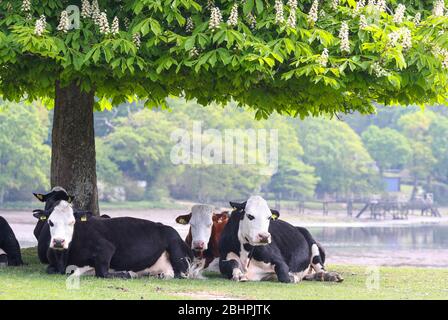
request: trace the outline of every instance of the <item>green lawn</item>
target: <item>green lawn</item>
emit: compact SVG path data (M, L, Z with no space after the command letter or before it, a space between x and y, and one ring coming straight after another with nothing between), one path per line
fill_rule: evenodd
M107 279L98 279L91 277L81 278L80 290L67 290L66 285L67 276L45 275L45 266L38 263L36 256L35 249L25 249L24 254L24 260L29 265L22 267L0 268L0 299L133 299L213 299L225 297L247 299L448 299L448 269L399 268L385 267L380 269L380 284L379 289L368 289L366 285L367 279L366 268L361 266L329 265L328 269L340 272L346 280L342 283L303 282L299 284L283 284L275 282L266 282L236 283L228 280L222 279L216 274L209 274L210 278L206 280L162 280L150 278L129 280Z

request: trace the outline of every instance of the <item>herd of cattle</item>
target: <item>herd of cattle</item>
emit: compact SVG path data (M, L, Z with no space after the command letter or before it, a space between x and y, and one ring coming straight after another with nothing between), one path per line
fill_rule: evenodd
M38 220L33 232L38 242L38 256L40 261L47 266L47 274L65 274L69 266L76 266L81 274L90 274L104 278L134 278L146 276L154 276L165 279L176 278L204 278L202 272L217 263L219 270L224 277L237 281L255 281L276 279L285 283L296 283L302 280L333 281L338 282L344 280L338 273L325 271L325 251L305 228L297 227L278 219L279 212L269 208L267 202L261 196L253 196L243 203L230 202L233 212L215 213L213 205L195 205L189 214L177 217L175 222L191 226L185 242L175 229L170 226L146 220L128 217L111 218L105 215L97 217L88 212L74 209L71 203L73 199L62 187L55 187L47 194L33 194L46 205L43 210L33 210L33 216ZM23 265L19 243L7 221L0 216L0 264L14 266Z

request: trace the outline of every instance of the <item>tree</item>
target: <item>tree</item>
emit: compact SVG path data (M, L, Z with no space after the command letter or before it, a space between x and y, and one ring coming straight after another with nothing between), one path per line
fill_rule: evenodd
M304 151L297 136L296 131L292 123L286 121L276 116L269 123L269 127L274 128L278 128L279 132L279 156L278 154L279 162L277 172L271 178L267 188L269 190L282 198L297 199L303 200L313 196L319 179L315 175L314 167L303 162L304 155Z
M0 204L2 204L7 191L25 189L30 192L47 184L49 176L47 170L50 160L50 150L49 146L44 144L48 130L48 113L43 110L37 109L44 109L31 106L18 106L12 103L4 103L0 107Z
M448 118L442 117L438 117L434 119L434 120L430 128L430 134L432 138L432 146L431 144L432 153L436 159L436 163L433 169L433 175L440 181L444 183L448 183Z
M308 119L298 124L298 135L304 149L304 161L309 164L315 167L316 174L320 179L316 189L319 194L332 193L347 196L353 193L360 193L375 190L378 186L378 177L375 169L374 162L367 151L364 147L360 138L346 123L334 120L320 119Z
M413 178L413 190L411 198L414 199L416 194L419 181L424 179L427 184L430 184L431 172L436 160L432 152L432 138L429 132L432 123L436 117L436 116L433 112L429 111L424 112L420 111L404 115L398 120L398 124L402 129L403 132L408 139L413 151L412 161L409 166L411 174Z
M369 153L376 162L381 174L387 169L402 169L408 162L412 155L412 150L406 138L396 130L388 128L384 128L380 129L379 127L372 125L367 128L362 134L362 140Z
M133 99L146 99L146 106L165 105L165 97L183 95L188 99L195 98L204 106L212 101L224 103L233 99L241 105L247 104L255 109L257 118L266 117L275 111L292 116L301 116L358 111L368 113L373 111L372 101L387 104L444 102L447 91L447 54L445 30L448 20L443 14L443 3L437 0L435 9L426 1L406 0L407 9L393 1L386 8L381 4L355 8L356 2L352 0L327 1L321 6L319 1L292 0L285 6L279 2L275 6L259 0L247 0L236 8L240 18L234 15L226 21L236 3L228 1L163 0L159 1L131 0L119 4L114 0L73 1L73 5L81 5L81 21L76 20L76 8L66 1L46 0L13 0L0 2L0 92L4 99L19 101L25 97L30 100L54 101L51 185L61 184L76 196L75 206L98 213L96 181L95 146L93 123L93 109L105 109Z

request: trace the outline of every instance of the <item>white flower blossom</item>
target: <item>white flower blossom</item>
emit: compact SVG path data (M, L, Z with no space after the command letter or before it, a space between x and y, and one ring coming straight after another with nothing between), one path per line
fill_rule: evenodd
M354 12L356 14L357 14L364 8L366 3L365 4L365 0L361 0L357 2L356 5Z
M23 0L21 7L21 11L24 12L29 12L31 9L31 0Z
M126 29L129 29L130 23L131 23L129 18L127 17L125 17L124 20L124 25Z
M134 33L132 37L133 42L137 48L140 48L141 44L141 38L139 33Z
M406 6L402 4L399 4L396 10L393 18L393 22L398 23L402 23L403 21L406 8Z
M60 21L57 27L57 30L62 32L67 33L70 27L70 23L68 15L68 13L65 9L61 12Z
M285 22L284 21L284 16L283 1L281 0L275 0L275 4L274 6L276 14L276 16L275 20L277 24Z
M287 23L289 27L294 28L296 27L296 16L297 4L297 0L288 0L288 5L290 8L290 13L288 17Z
M227 24L230 26L237 26L238 22L238 4L235 3L232 7L229 18L227 21Z
M377 9L381 12L387 11L386 10L386 0L377 0L376 5Z
M38 20L36 20L34 32L35 35L40 36L43 34L46 28L46 17L43 15L42 14Z
M332 4L331 5L332 9L337 10L339 5L339 0L332 0Z
M341 28L339 33L340 43L340 49L342 52L346 52L349 53L350 51L349 34L349 30L348 25L346 21L344 21L343 23L342 21Z
M213 7L211 10L210 20L209 25L209 29L211 29L213 31L218 28L219 28L219 26L222 21L222 15L220 9L217 7Z
M395 47L398 43L401 36L401 34L399 30L398 31L392 32L388 34L388 45L392 47Z
M101 34L102 34L106 35L110 33L110 28L106 12L101 12L96 22L99 28Z
M390 75L389 74L381 65L379 62L376 62L371 65L372 70L373 74L378 78L386 76Z
M194 22L192 18L190 17L188 17L186 23L186 32L191 33L194 29Z
M117 16L115 16L112 23L111 28L111 32L113 35L117 35L119 32L119 20Z
M442 59L441 64L442 64L442 68L447 69L448 69L448 50L437 46L433 49L433 54L438 57Z
M318 19L318 4L319 6L318 0L314 0L311 7L309 12L308 15L308 20L311 22L316 22Z
M252 30L255 29L256 25L256 19L254 15L250 12L249 12L246 18L248 23L249 23L249 26Z
M404 50L407 50L411 48L412 46L412 39L411 32L407 27L406 29L405 27L401 29L402 37L401 44Z
M100 23L101 13L99 7L98 1L97 0L93 0L90 8L91 12L91 17L94 21L95 24L99 25Z
M376 6L376 0L369 0L367 5L370 6Z
M413 21L416 26L418 26L420 24L421 20L421 13L419 12L418 11L414 17Z
M367 27L368 26L367 19L365 15L360 15L359 20L359 25L360 29L363 29Z
M92 14L91 6L89 2L89 0L82 0L81 7L81 16L84 18L90 18Z
M445 9L445 5L444 0L436 0L434 3L432 14L435 16L443 16L444 14Z
M214 0L208 0L206 5L206 9L208 10L212 10L215 6Z
M199 50L195 47L193 47L189 52L189 56L193 58L197 57L198 55L199 57Z
M399 44L401 44L404 50L406 50L412 47L412 39L411 32L408 28L404 27L394 32L391 32L388 36L389 39L388 44L390 47L394 47L398 45Z
M329 56L329 52L327 48L324 48L323 53L322 51L321 55L318 60L319 64L320 64L324 67L327 67Z

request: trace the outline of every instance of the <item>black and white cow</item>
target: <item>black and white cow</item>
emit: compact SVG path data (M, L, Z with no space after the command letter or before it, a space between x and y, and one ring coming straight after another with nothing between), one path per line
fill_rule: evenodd
M8 223L4 218L0 216L0 265L9 266L18 266L23 265L23 263L19 244L17 240L13 231Z
M45 194L37 193L32 194L40 201L45 203L45 207L44 210L34 210L33 215L38 221L33 232L38 242L38 256L41 263L45 264L49 263L47 256L47 252L50 244L50 229L47 221L50 213L54 208L59 201L64 200L69 202L73 201L74 197L68 194L64 188L57 186L52 189L49 193Z
M48 224L50 228L51 238L48 253L50 264L55 265L60 273L65 273L67 267L73 265L81 268L88 267L94 268L96 277L120 277L127 278L135 276L150 275L161 276L165 278L182 277L188 275L190 263L193 258L192 252L178 234L172 227L150 221L127 217L105 219L93 217L87 214L74 212L70 203L66 201L60 201L55 206L48 218Z
M339 274L325 271L324 264L324 252L306 229L294 226L282 220L276 220L279 216L278 211L269 209L267 202L261 196L253 196L243 203L230 203L234 210L223 232L220 242L220 271L225 277L238 281L253 281L277 279L281 282L288 283L292 282L296 283L302 280L334 281L339 282L343 280Z

